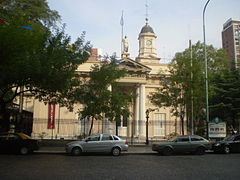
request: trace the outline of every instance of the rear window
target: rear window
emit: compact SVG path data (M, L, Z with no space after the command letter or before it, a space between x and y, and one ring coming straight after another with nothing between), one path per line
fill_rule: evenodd
M120 139L116 136L113 136L114 140L118 140Z
M102 137L102 141L113 140L112 136L111 135L103 134Z
M7 134L4 134L0 135L0 141L6 140L8 136Z
M191 141L204 141L204 139L200 137L191 137Z

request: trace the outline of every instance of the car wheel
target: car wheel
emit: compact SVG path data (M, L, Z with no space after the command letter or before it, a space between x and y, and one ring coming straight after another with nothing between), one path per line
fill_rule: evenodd
M169 147L167 147L163 149L162 153L164 156L168 156L172 154L173 152L173 150Z
M25 155L29 153L29 149L26 147L21 147L20 149L20 153L21 155Z
M114 156L118 156L122 153L121 152L120 148L116 147L115 146L112 150L112 155Z
M225 154L229 154L230 153L230 149L229 146L224 146L224 152Z
M74 147L71 152L72 155L75 156L79 156L82 152L81 148L77 147Z
M205 153L205 148L203 147L198 147L196 150L195 154L200 155L204 155Z

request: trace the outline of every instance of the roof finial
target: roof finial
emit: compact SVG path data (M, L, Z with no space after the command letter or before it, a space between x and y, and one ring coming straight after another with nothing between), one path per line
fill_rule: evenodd
M146 15L145 13L146 17L145 20L146 20L146 24L148 24L148 14L149 16L148 11L148 1L146 0L146 5L145 3L146 11Z

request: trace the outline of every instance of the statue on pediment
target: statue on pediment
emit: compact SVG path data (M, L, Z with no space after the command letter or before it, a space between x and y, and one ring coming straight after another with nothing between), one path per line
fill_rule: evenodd
M126 35L122 40L123 51L122 54L122 58L126 58L129 57L129 51L128 53L129 48L128 39Z

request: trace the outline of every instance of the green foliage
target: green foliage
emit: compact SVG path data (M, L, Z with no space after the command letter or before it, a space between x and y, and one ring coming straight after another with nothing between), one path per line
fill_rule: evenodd
M2 73L0 81L0 108L1 110L11 105L14 98L25 92L30 92L38 99L45 102L53 102L60 103L69 107L70 108L73 102L68 100L76 87L79 86L79 78L76 77L75 72L79 64L85 62L89 56L88 52L90 47L89 43L84 41L84 33L73 43L70 42L70 37L64 33L64 29L59 29L55 27L55 32L50 31L51 26L60 18L56 11L50 10L45 0L2 0L0 14L7 22L0 24L0 70ZM32 30L21 28L23 26L27 26L32 28ZM25 87L24 91L20 91L20 87Z
M33 22L49 27L53 26L60 18L58 12L50 9L46 0L0 0L0 10L1 18L5 18L10 24L15 18L20 17L24 18L26 20L24 24L22 24L22 26L26 26L28 22Z
M156 105L160 107L171 107L173 115L180 118L182 122L182 130L184 129L183 121L186 116L189 123L190 121L191 107L193 102L194 112L194 125L198 128L204 124L202 122L204 118L203 110L205 107L205 86L204 65L204 61L203 44L199 42L192 46L192 59L191 56L191 52L190 47L183 52L176 54L170 65L169 71L169 75L160 74L161 79L160 84L161 86L156 93L153 93L150 97L151 101ZM219 49L216 49L212 46L207 46L208 68L208 75L209 85L212 86L212 80L214 75L220 71L226 69L227 65L227 58L223 50ZM209 96L213 95L213 89L211 86Z
M222 120L227 122L229 126L230 125L231 125L235 128L237 128L238 123L240 119L240 71L235 69L231 69L233 70L227 70L221 73L215 75L213 82L214 86L213 88L214 90L214 94L213 94L211 99L210 100L210 110L211 119L218 117Z
M126 71L123 69L119 69L117 64L113 62L109 63L110 62L104 62L100 65L95 65L89 75L89 80L86 81L78 91L76 97L79 102L84 105L84 109L80 112L83 118L92 118L92 124L94 119L102 119L102 115L104 114L106 118L109 118L109 120L114 120L121 115L129 116L129 112L128 107L132 100L132 95L125 92L118 86L117 80L125 76ZM112 89L108 88L112 86ZM91 128L90 131L91 134Z

